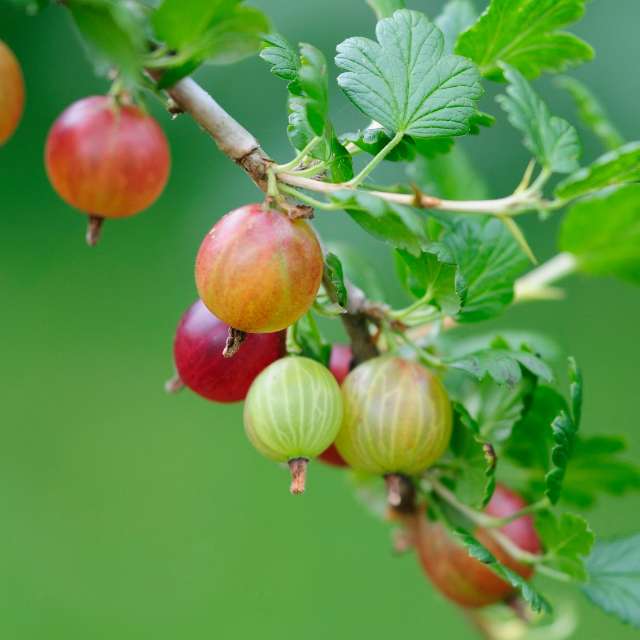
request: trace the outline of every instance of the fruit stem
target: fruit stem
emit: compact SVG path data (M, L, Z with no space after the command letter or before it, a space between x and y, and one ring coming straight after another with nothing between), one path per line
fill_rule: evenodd
M173 376L165 382L164 388L166 392L171 394L176 393L182 390L185 386L179 374L176 371Z
M402 474L391 473L384 476L387 488L387 492L388 504L396 511L402 513L414 513L416 509L416 497L415 488L411 480Z
M230 327L228 331L228 335L226 339L224 348L222 352L223 357L230 358L234 356L239 350L247 334L240 330Z
M90 214L89 216L87 228L85 237L87 245L92 247L96 245L99 240L101 236L101 231L104 220L104 218L100 216Z
M305 492L305 487L307 468L309 460L306 458L302 457L298 458L289 459L288 463L291 475L291 479L290 492L294 495L299 495Z

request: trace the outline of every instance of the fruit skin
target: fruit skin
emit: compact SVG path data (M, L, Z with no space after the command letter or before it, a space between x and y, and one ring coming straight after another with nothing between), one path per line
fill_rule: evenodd
M286 332L263 334L247 334L239 352L231 358L225 358L222 353L228 333L229 326L216 318L199 299L184 313L177 328L174 341L174 359L177 372L182 382L193 391L205 398L217 402L228 403L243 400L246 396L251 384L255 378L265 367L286 354Z
M257 450L268 458L280 462L303 458L314 458L328 447L336 437L342 418L342 401L339 386L329 371L316 361L302 357L293 356L278 360L262 371L254 381L247 396L244 411L245 430L249 439Z
M14 132L20 121L24 107L25 92L23 75L18 61L13 53L5 43L0 40L0 145L4 144Z
M440 522L430 522L422 513L416 520L417 529L414 539L419 559L424 570L438 590L449 599L463 607L474 608L490 605L505 600L515 592L514 588L479 561L469 556L467 550L452 538L450 534ZM533 553L540 553L540 543L530 516L524 516L498 529L521 549ZM509 516L527 505L521 496L498 484L485 512L496 517ZM500 562L527 579L533 575L533 567L516 562L483 530L479 529L473 532L477 539L494 554Z
M48 135L45 152L45 166L52 186L66 202L85 213L105 218L118 218L133 215L150 206L162 192L168 179L170 164L169 148L165 135L155 120L133 105L118 105L113 98L106 96L91 96L73 103L56 120Z
M424 470L439 458L447 448L451 436L452 416L450 401L442 383L419 364L395 356L385 355L370 360L356 367L347 377L342 386L344 406L344 419L336 444L338 451L348 464L356 470L377 474L397 474L414 475Z
M329 369L336 379L340 386L350 371L353 357L351 347L347 345L339 344L334 344L331 351ZM318 456L318 460L330 465L338 467L349 467L338 451L334 444L333 444Z
M323 271L323 257L319 243L311 227L303 220L293 221L278 211L263 208L259 203L242 207L225 215L205 237L197 255L195 273L197 289L202 300L215 315L234 328L251 333L261 333L279 331L291 325L309 309L319 288Z

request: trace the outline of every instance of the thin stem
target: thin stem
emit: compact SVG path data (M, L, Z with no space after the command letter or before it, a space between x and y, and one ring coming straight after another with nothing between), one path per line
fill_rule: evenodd
M577 258L572 254L565 252L558 254L540 266L519 279L515 285L515 299L519 301L534 300L549 297L544 294L550 290L550 285L574 273L578 266Z
M314 137L290 162L280 165L276 165L273 167L276 172L285 172L296 168L317 145L322 141L322 137Z
M313 177L319 174L323 171L328 167L330 163L326 161L322 161L314 164L304 169L292 171L289 173L292 175L304 177Z
M342 209L343 205L339 203L330 203L317 200L293 188L281 184L279 188L282 193L285 193L313 207L328 211L333 211Z
M395 135L371 160L356 176L347 183L351 188L355 188L368 176L401 141L404 135L402 132L397 132Z
M491 517L487 516L488 520L484 526L487 528L496 528L504 526L524 516L549 508L550 504L549 500L546 497L536 502L528 505L508 516L502 517Z

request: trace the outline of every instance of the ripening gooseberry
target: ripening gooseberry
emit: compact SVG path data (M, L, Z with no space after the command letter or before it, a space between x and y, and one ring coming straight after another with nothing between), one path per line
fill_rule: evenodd
M73 103L56 120L48 135L45 153L45 163L50 182L59 195L69 204L90 216L90 232L86 238L90 245L96 243L100 222L105 218L119 218L133 215L150 206L162 192L168 179L170 163L169 149L165 135L155 120L136 106L119 104L116 99L108 96L91 96Z
M229 327L217 318L198 300L184 313L177 328L174 341L174 360L179 380L196 393L209 400L226 403L239 401L245 398L251 384L257 375L268 365L285 355L286 332L263 334L247 334L239 352L231 358L224 358L223 351L228 333Z
M338 451L351 467L359 471L388 475L414 475L426 469L442 455L448 446L451 434L452 416L449 398L441 382L421 365L395 356L385 355L369 360L358 366L348 375L342 386L344 409L343 424L336 440Z
M417 529L413 539L421 565L435 587L450 600L464 607L473 608L491 605L509 598L515 592L514 588L478 560L472 558L461 544L454 540L442 523L430 521L420 513L414 521ZM540 544L531 516L523 516L498 529L501 533L522 550L535 554L540 552ZM525 502L518 494L498 484L485 512L495 517L507 517L527 506ZM486 531L479 529L474 532L478 540L493 553L500 562L526 579L531 579L534 567L516 561L504 551Z
M320 246L313 230L304 220L292 220L280 212L255 204L242 207L225 215L204 238L197 256L195 273L198 292L205 305L218 317L233 328L250 333L261 333L279 331L291 325L307 311L315 299L323 274L323 259Z
M279 462L288 462L292 475L291 492L295 494L304 492L306 468L309 459L317 456L333 442L340 427L342 416L342 400L338 384L329 371L316 361L302 357L294 356L277 360L260 373L254 381L247 396L244 411L244 422L247 436L257 450L266 457Z
M17 127L23 112L25 91L24 86L24 81L20 66L14 54L4 42L0 41L0 145L4 144L14 132Z

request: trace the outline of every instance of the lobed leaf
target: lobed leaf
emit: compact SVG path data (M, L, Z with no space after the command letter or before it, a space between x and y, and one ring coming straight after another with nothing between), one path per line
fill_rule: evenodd
M462 300L461 309L456 318L461 322L473 322L483 320L499 314L513 301L513 284L528 266L528 259L500 220L494 218L488 219L460 217L454 220L450 229L443 239L443 243L458 266L457 291Z
M608 613L635 627L640 629L640 534L635 534L628 537L597 542L587 560L587 568L590 582L582 586L582 590L591 601Z
M395 248L404 249L416 256L420 255L422 249L427 247L430 243L427 227L427 222L424 212L405 206L387 202L369 193L358 191L343 190L331 194L331 200L341 205L352 219L372 235L387 242Z
M497 100L506 112L512 125L525 134L524 143L541 165L547 170L560 173L571 173L578 169L578 158L580 154L580 144L576 130L566 120L551 115L547 106L535 92L521 73L509 66L503 65L504 74L509 83L505 95L498 96Z
M498 384L512 387L522 380L522 366L535 376L549 383L553 378L552 371L541 358L526 350L512 350L508 344L504 343L456 358L444 361L451 367L465 371L480 380L488 376Z
M561 199L574 199L611 186L640 181L640 142L632 142L614 151L609 152L600 157L587 167L581 169L558 184L555 189L555 196Z
M422 252L417 256L399 248L395 253L396 261L396 266L400 280L410 294L424 301L425 305L432 304L445 314L451 316L456 314L460 307L460 299L455 289L456 265L448 263L433 253Z
M309 312L296 321L292 327L287 336L288 341L287 350L315 360L328 367L331 353L331 346L323 337L311 312Z
M416 11L401 10L378 22L376 28L377 42L361 37L349 38L337 46L336 65L345 70L338 78L339 85L358 109L381 125L389 132L407 134L419 138L463 135L469 132L471 118L476 110L476 104L482 93L479 74L471 62L459 56L444 55L444 38L439 29L429 21L425 15Z
M562 492L563 482L566 472L567 466L572 455L577 432L577 426L568 414L563 411L552 421L551 425L552 435L554 443L551 453L552 466L545 476L545 494L549 499L552 504L556 504L558 501Z
M545 71L556 72L594 58L592 47L576 36L559 29L580 19L584 13L586 0L491 0L488 7L475 24L459 36L455 52L474 60L483 75L494 80L504 79L500 63L512 65L528 78L533 78Z
M598 193L574 204L568 212L563 221L560 232L559 244L562 250L574 254L578 261L578 268L583 272L595 275L614 276L640 285L640 184L630 184L619 187L614 187Z
M564 513L558 517L547 511L537 513L535 520L536 530L544 543L545 551L545 564L562 572L577 580L584 581L588 578L584 563L585 557L589 555L595 539L593 532L586 521L580 516L568 513Z
M484 508L492 497L496 484L496 471L497 459L490 444L479 435L479 426L473 419L462 405L454 403L454 427L450 447L451 451L455 457L456 466L455 473L455 492L458 498L463 502L478 509Z
M491 552L469 533L460 527L454 533L456 537L466 548L470 556L483 563L495 573L508 582L517 589L522 597L529 605L534 612L541 612L550 613L552 609L546 598L536 591L532 585L519 575L499 562Z

